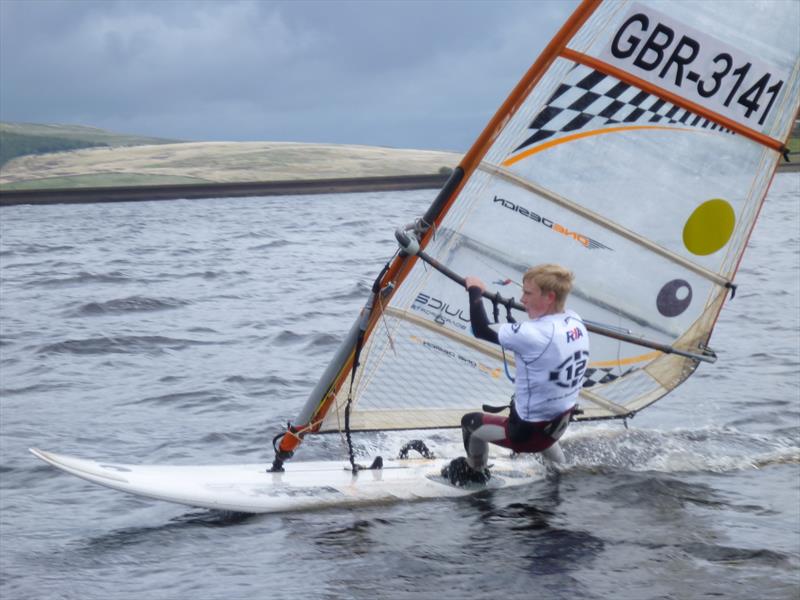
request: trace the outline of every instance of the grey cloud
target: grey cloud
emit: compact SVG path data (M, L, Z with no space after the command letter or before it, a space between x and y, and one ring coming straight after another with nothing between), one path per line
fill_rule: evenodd
M129 132L192 139L253 139L357 143L406 147L464 150L577 2L181 2L82 2L53 0L34 2L5 0L0 3L0 112L1 120L80 123Z

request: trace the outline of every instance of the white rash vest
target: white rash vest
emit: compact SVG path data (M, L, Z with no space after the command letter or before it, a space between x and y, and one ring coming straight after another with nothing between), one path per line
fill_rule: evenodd
M588 334L580 317L574 312L569 310L562 313L547 315L535 320L512 324L508 323L501 325L498 331L499 342L504 349L513 351L516 364L515 389L515 405L518 416L525 421L543 421L552 420L576 404L589 358L589 345Z

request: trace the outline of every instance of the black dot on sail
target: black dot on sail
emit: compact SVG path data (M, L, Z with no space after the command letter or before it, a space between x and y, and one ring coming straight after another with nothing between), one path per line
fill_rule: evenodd
M692 298L692 289L689 283L681 279L676 279L667 283L661 288L656 301L659 313L667 317L675 317L681 314L687 309L691 302Z

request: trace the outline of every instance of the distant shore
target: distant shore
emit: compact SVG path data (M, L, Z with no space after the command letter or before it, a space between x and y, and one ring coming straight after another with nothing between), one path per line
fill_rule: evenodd
M407 175L296 180L157 185L117 186L89 188L79 188L12 190L0 190L0 206L96 203L188 199L247 197L291 195L329 194L424 189L440 189L448 178L448 174L424 174L420 175ZM800 160L787 163L782 161L777 172L800 172Z
M441 188L447 180L449 168L438 173L416 174L403 174L338 178L264 180L260 181L225 181L193 183L168 183L115 186L63 187L24 189L0 189L0 206L97 203L187 199L245 197L262 196L328 194ZM800 153L791 153L790 162L780 161L777 172L800 172Z
M425 189L440 189L448 178L448 174L426 174L326 179L213 183L193 184L149 185L108 187L17 190L0 190L0 206L62 204L71 204L186 199L322 194Z

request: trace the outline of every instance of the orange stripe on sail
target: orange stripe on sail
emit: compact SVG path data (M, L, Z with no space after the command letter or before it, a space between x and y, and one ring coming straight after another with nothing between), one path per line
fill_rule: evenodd
M607 368L619 366L624 366L653 360L663 353L656 351L645 354L622 359L618 359L606 361L600 361L590 362L588 366L591 368Z
M529 149L517 155L503 161L502 166L508 167L532 155L558 145L570 142L579 139L611 133L615 133L633 130L667 130L674 131L678 129L690 131L696 131L693 129L664 126L646 125L630 126L625 126L586 131L573 134L544 143Z

